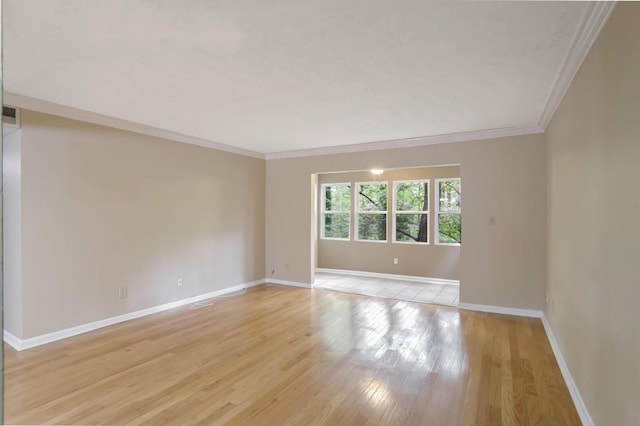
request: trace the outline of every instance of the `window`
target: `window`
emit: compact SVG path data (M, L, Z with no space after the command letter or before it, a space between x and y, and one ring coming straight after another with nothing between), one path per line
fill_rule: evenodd
M370 183L356 183L356 239L362 241L378 241L385 242L387 239L387 182L374 182Z
M438 201L437 203L436 242L440 244L457 245L461 243L461 185L459 177L454 179L440 179L436 180Z
M350 240L351 218L351 185L348 183L337 183L335 184L324 184L321 186L322 194L322 217L321 238L328 239Z
M429 243L429 180L418 180L414 181L394 181L394 242L411 243Z

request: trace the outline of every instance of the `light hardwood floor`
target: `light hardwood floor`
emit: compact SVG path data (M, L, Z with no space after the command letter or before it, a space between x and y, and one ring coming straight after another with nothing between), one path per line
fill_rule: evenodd
M6 346L5 423L125 424L245 424L249 425L370 424L390 425L545 424L552 425L581 424L539 320L463 311L448 307L314 290L261 285L240 296L215 300L214 305L192 310L181 308L121 324L18 353Z

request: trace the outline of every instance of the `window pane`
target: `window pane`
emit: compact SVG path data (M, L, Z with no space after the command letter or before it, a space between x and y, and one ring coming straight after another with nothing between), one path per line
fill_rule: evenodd
M402 182L396 184L396 211L428 211L428 182Z
M444 212L455 212L459 213L461 208L461 194L460 181L439 181L439 211Z
M351 189L350 185L333 185L325 187L325 211L350 211L351 207Z
M411 242L428 242L428 214L396 214L396 241Z
M386 236L387 214L360 214L358 217L358 239L363 240L369 240L386 241Z
M461 216L458 214L439 214L438 220L439 240L440 243L461 243Z
M363 211L387 211L387 183L375 183L373 184L365 184L359 185L359 192L358 196L359 204L359 209Z
M349 239L349 233L350 213L326 213L324 216L324 238L338 238Z

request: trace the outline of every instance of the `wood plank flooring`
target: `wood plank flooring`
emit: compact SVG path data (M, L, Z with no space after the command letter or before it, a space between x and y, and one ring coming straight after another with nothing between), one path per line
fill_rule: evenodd
M539 320L463 311L448 307L330 292L261 284L240 296L215 300L213 305L194 310L181 308L138 319L19 353L6 346L5 381L5 424L157 424L336 425L494 425L577 425L581 424Z

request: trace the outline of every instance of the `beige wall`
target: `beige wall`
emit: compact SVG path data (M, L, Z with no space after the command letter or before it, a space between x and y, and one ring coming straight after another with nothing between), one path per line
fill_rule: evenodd
M460 246L435 245L435 179L460 177L460 169L457 165L446 167L423 167L387 170L377 179L388 182L389 200L389 214L392 210L391 207L393 180L430 179L430 192L429 245L418 244L392 243L392 220L390 213L387 217L388 240L386 243L353 241L342 241L318 239L318 264L320 268L340 269L428 277L455 280L459 279L459 260ZM322 174L318 175L319 184L327 183L350 182L355 189L355 182L373 181L373 177L368 170L358 172ZM321 191L318 191L318 202L321 206ZM392 262L395 257L399 260L397 266ZM354 217L350 228L354 229ZM321 227L321 219L317 223Z
M22 228L21 221L21 133L18 129L3 136L3 218L3 255L4 317L4 328L19 339L22 335L22 289L21 258L22 252L21 232Z
M640 411L640 189L640 4L619 3L592 49L547 130L549 188L548 231L548 269L547 290L550 298L546 311L555 336L576 384L595 423L599 425L638 425Z
M265 161L186 144L179 143L22 110L23 337L27 338L263 278L264 274L264 195ZM128 299L118 299L119 287L128 287ZM183 277L183 286L177 287L177 276Z
M310 183L310 174L352 170L386 169L460 163L464 194L463 221L464 242L460 249L461 302L531 309L543 309L544 303L546 202L544 137L540 134L480 141L313 157L269 160L267 164L267 206L266 211L267 229L266 272L268 277L275 268L273 278L306 283L312 283L312 222L308 219L312 216L313 194ZM495 224L491 224L491 217L495 217Z

